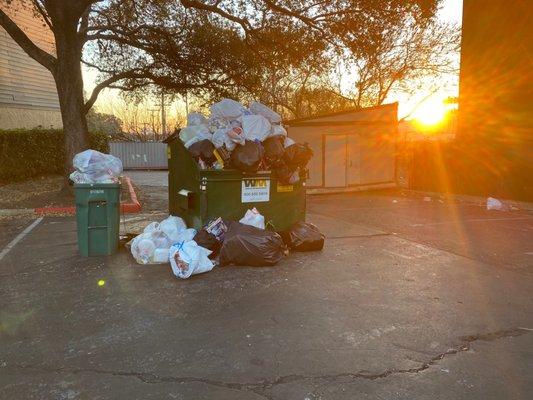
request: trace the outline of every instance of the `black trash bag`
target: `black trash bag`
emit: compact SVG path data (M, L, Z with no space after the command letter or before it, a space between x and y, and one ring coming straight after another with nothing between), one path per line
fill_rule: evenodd
M220 253L220 265L224 265L231 264L249 266L272 266L278 263L285 255L283 241L280 235L272 231L262 229L232 221L230 224L223 243Z
M263 142L264 152L266 161L269 167L275 165L282 159L284 152L284 146L283 144L284 140L284 136L276 136L267 138Z
M309 147L308 143L300 144L302 143L295 143L285 148L283 159L286 163L293 171L298 168L304 169L312 157L313 155L313 150Z
M212 142L208 138L200 141L193 143L188 149L194 159L197 161L200 159L206 163L206 164L211 165L216 162L216 158L213 152L214 152L215 148Z
M286 231L280 232L281 237L287 246L294 251L313 251L322 250L324 243L324 236L313 223L298 222Z
M294 171L291 170L284 161L280 160L282 161L277 162L272 168L279 183L283 185L289 185L292 176Z
M193 239L198 245L202 247L212 251L212 252L208 257L212 259L216 257L220 251L221 243L214 235L208 232L204 229L200 229L196 234Z
M230 159L231 166L235 168L244 172L248 172L252 173L257 172L262 160L264 152L261 144L251 141L246 140L244 145L240 146L239 145L232 151Z

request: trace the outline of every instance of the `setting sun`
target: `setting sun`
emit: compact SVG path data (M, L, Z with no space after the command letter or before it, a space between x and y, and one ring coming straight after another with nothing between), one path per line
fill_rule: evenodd
M436 98L434 99L430 99L421 105L413 114L413 119L425 125L435 125L442 121L447 111L446 106L441 99Z

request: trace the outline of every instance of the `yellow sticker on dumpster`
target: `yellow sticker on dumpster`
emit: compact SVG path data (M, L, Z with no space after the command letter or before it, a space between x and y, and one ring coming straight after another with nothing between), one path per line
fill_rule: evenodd
M277 188L277 192L292 192L294 189L293 185L282 185L278 183Z
M269 201L270 191L270 179L252 178L242 179L241 203L261 202L265 202Z

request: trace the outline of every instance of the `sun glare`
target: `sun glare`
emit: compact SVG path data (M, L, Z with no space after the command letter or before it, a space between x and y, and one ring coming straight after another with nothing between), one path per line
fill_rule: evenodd
M438 99L431 99L421 105L413 114L413 119L424 125L435 125L442 121L446 113L446 107L442 100Z

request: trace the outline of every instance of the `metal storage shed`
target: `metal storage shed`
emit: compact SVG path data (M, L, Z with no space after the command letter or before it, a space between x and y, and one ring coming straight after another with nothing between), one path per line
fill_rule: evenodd
M396 141L398 124L397 115L398 103L378 106L301 119L290 120L285 122L289 137L298 142L307 142L314 151L314 156L309 164L309 173L308 188L317 190L334 188L341 191L346 191L392 187L396 185L395 179L396 155Z

